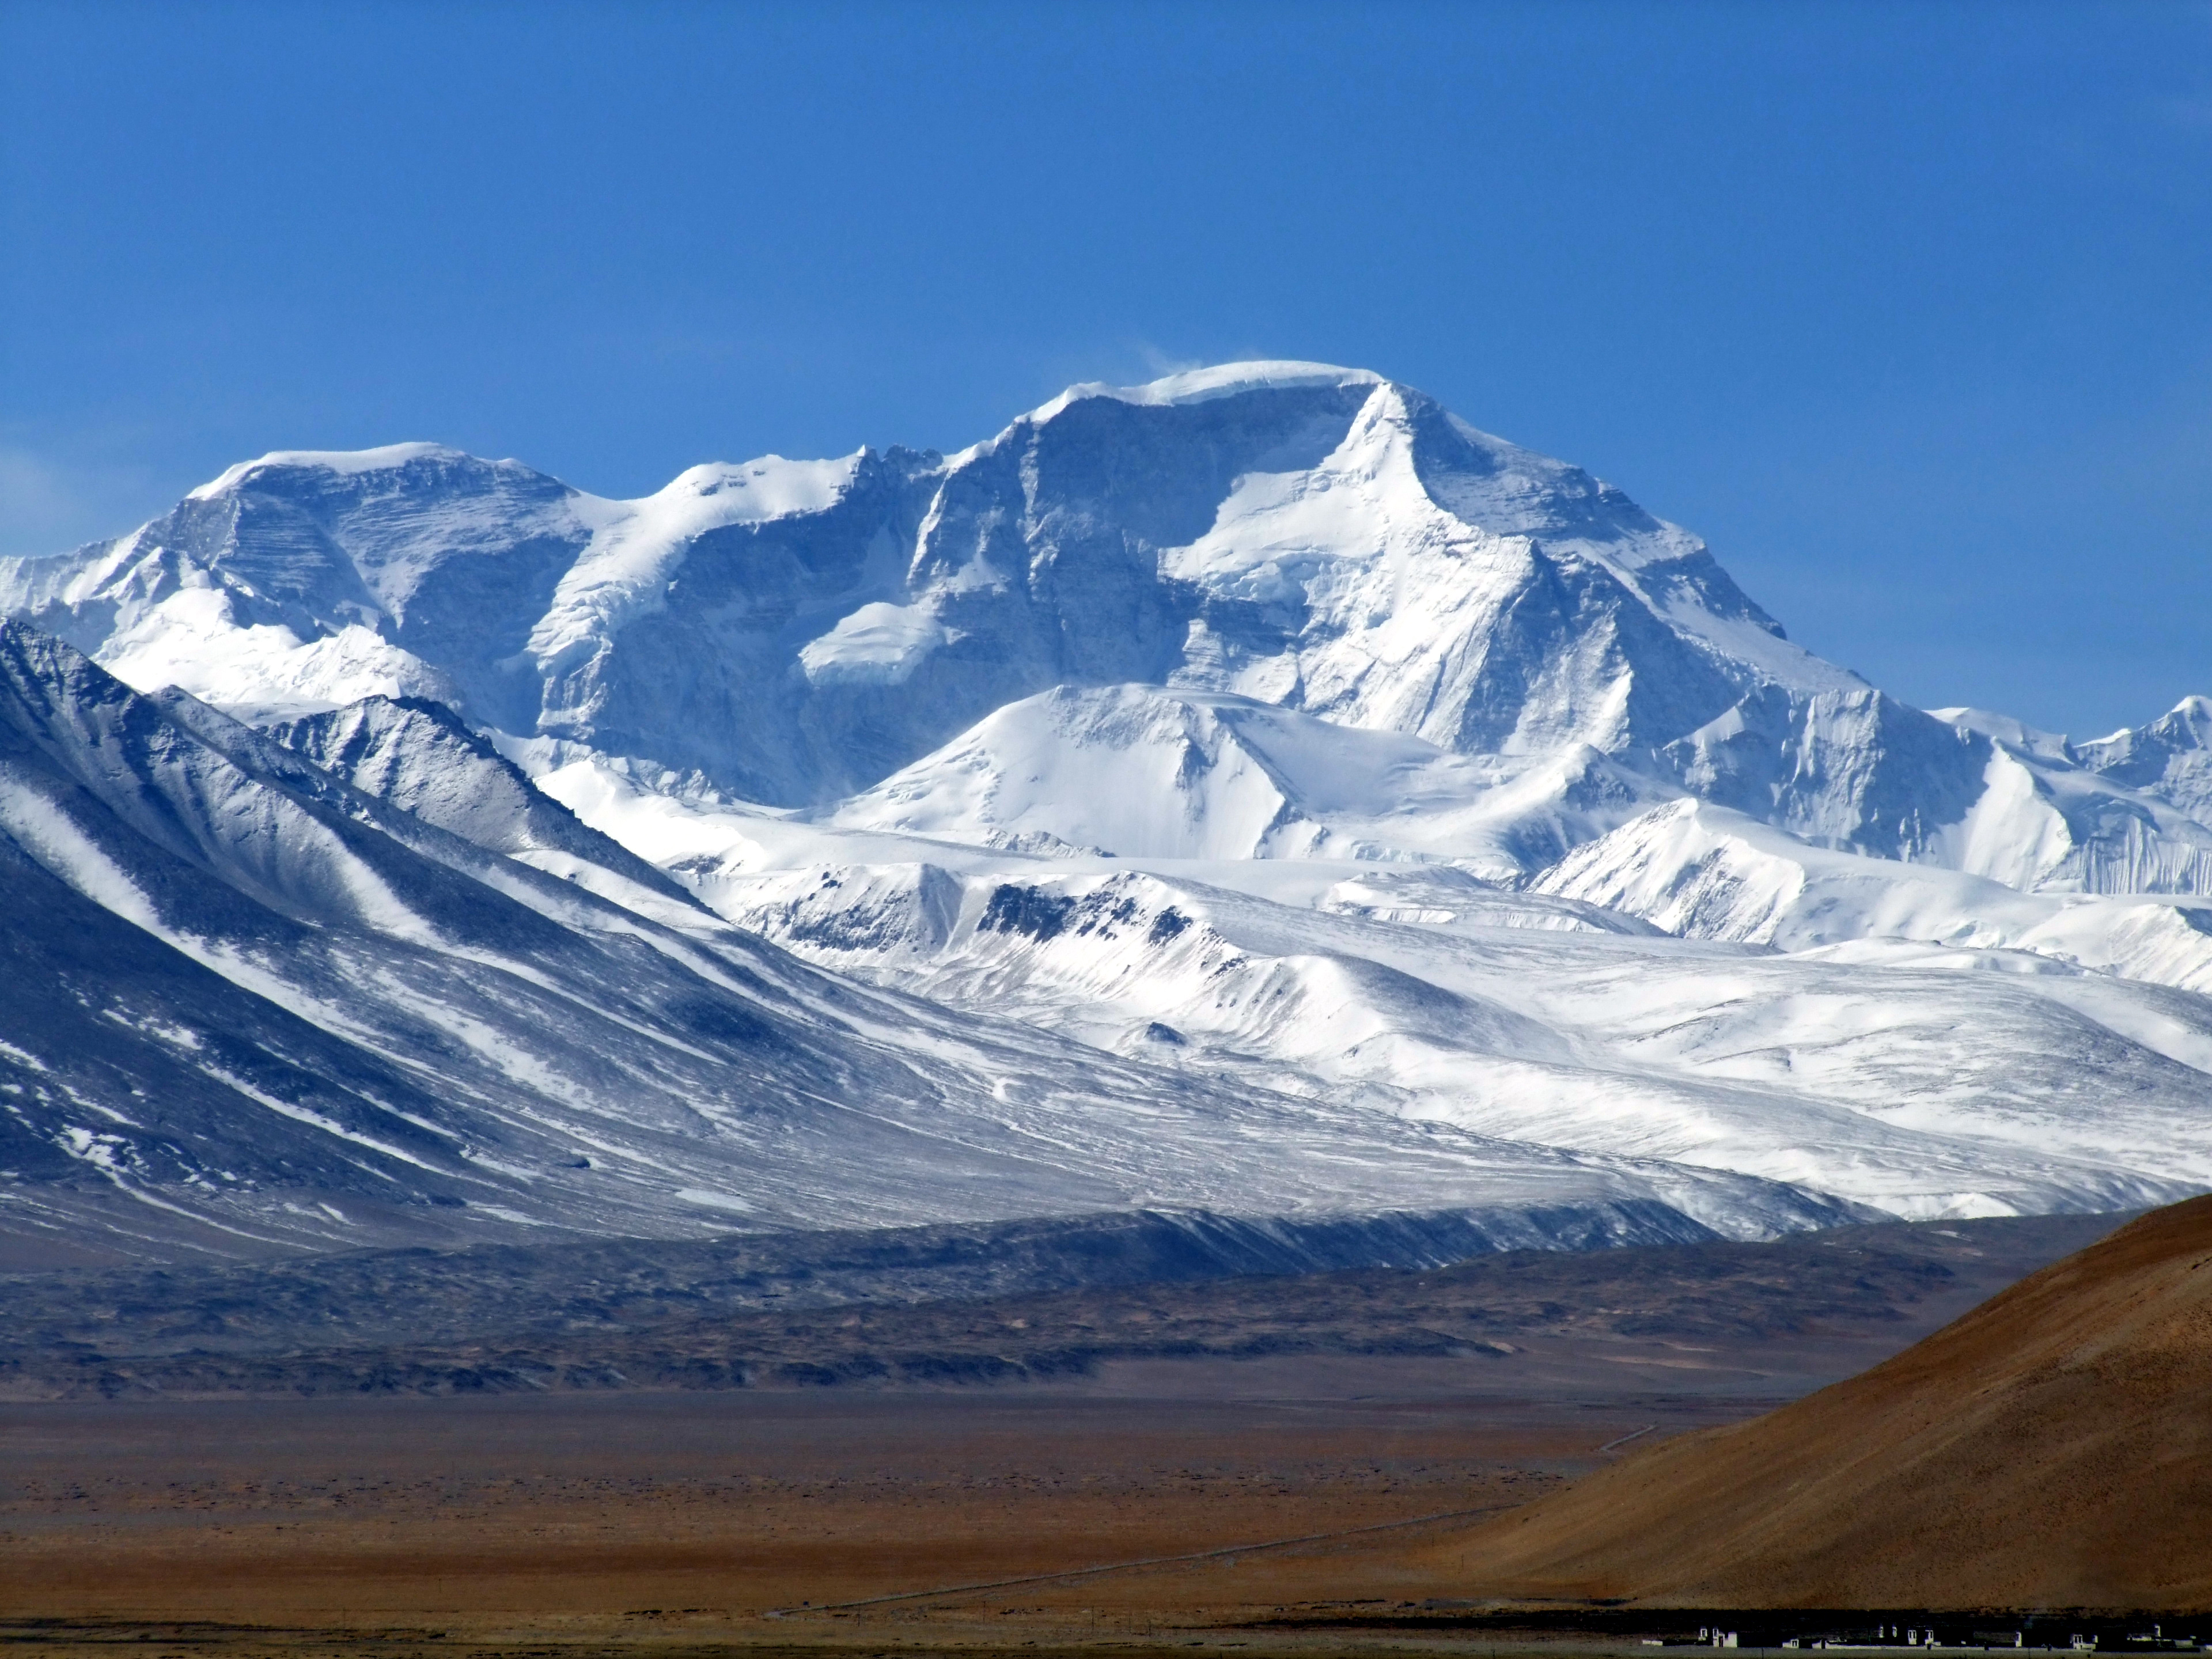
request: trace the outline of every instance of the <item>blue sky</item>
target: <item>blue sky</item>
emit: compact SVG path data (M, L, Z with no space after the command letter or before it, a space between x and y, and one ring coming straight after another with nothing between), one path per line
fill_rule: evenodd
M599 493L641 494L699 459L971 442L1072 380L1122 379L1235 356L1302 356L1370 367L1431 392L1478 425L1585 465L1697 532L1796 637L1924 707L1972 702L2081 736L2142 720L2212 683L2212 5L1542 5L805 6L55 5L0 0L0 552L47 551L130 527L237 458L425 436L528 461Z

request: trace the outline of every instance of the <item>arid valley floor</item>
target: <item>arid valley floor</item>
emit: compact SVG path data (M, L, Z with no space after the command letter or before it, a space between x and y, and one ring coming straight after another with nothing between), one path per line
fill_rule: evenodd
M195 1397L16 1399L0 1405L0 1638L41 1650L506 1651L562 1647L1059 1646L1224 1644L1278 1650L1500 1639L1444 1626L1469 1600L1467 1577L1449 1560L1408 1565L1418 1547L1672 1434L1752 1416L1888 1356L2033 1268L2091 1242L2117 1217L1856 1229L1779 1244L1502 1256L1439 1271L1128 1287L1002 1301L800 1313L744 1339L787 1352L860 1340L974 1352L991 1331L1006 1352L1093 1332L1091 1356L1060 1380L986 1385L301 1394L276 1374Z

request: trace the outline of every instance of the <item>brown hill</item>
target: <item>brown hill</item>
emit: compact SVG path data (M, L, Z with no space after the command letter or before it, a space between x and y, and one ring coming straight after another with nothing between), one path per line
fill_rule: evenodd
M1625 1597L1655 1605L2212 1609L2212 1195L2155 1212L2027 1279L1883 1364L1761 1418L1662 1443L1514 1514L1429 1547L1413 1565L1451 1573L1474 1592L1532 1597Z

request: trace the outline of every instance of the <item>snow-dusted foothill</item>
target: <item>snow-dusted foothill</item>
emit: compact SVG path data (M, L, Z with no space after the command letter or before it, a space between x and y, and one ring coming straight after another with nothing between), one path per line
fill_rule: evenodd
M1542 865L1676 793L1579 744L1547 754L1539 764L1456 753L1409 734L1349 726L1228 693L1124 685L1080 690L1064 687L1006 705L949 745L835 807L828 823L973 840L1030 835L1125 856L1212 860L1305 858L1450 860L1504 879Z
M683 927L697 902L670 877L605 836L587 828L443 704L376 696L336 710L270 722L267 734L330 773L424 822L477 845L567 878L630 908Z
M1852 1213L1829 1198L1755 1178L1520 1144L1121 1061L1018 1023L963 1016L820 973L685 902L667 924L494 850L493 806L452 834L185 695L139 696L51 635L0 623L0 939L14 988L0 1008L0 1226L13 1234L169 1252L497 1236L531 1228L638 1234L1000 1218L1150 1206L1264 1217L1481 1215L1499 1238L1689 1237L1814 1225ZM552 803L512 800L523 836Z
M1579 848L1535 879L1531 890L1577 899L1650 921L1669 933L1801 950L1875 939L1917 941L1970 950L2026 951L2050 958L2051 963L2212 994L2212 902L2149 894L2117 896L2019 890L1996 879L1929 865L1907 865L1819 848L1723 808L1686 799L1652 811Z

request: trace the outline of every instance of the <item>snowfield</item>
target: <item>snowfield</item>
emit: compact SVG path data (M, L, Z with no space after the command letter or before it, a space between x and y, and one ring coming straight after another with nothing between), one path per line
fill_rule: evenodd
M0 1223L135 1237L134 1249L261 1248L556 1228L634 1233L996 1218L1145 1206L1267 1217L1451 1218L1494 1240L1586 1243L1713 1231L1747 1237L1878 1212L1914 1217L2128 1207L2212 1188L2212 703L2196 696L2142 727L2077 744L1981 710L1917 711L1792 644L1697 540L1584 472L1480 432L1408 386L1324 365L1260 362L1063 394L969 449L703 465L635 502L425 443L244 463L131 534L52 558L0 561L0 859L11 949L56 987L0 1013Z

